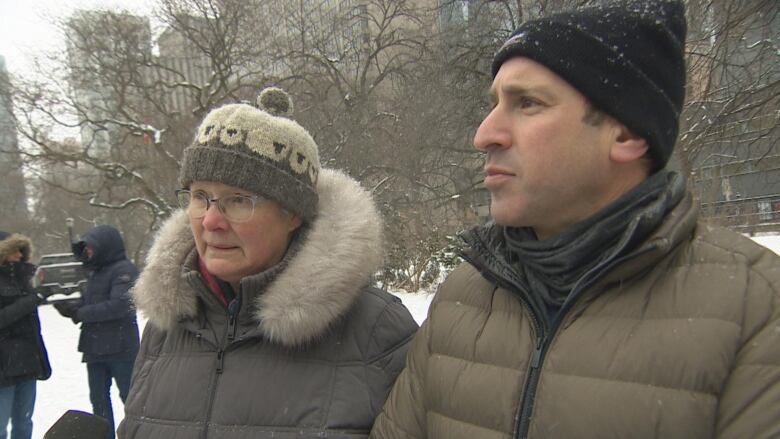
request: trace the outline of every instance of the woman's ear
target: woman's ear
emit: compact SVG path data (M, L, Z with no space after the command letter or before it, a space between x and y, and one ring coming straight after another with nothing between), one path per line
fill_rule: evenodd
M646 140L633 132L621 123L616 123L613 143L610 152L610 159L615 162L620 163L626 163L638 160L645 156L649 148Z
M296 230L302 225L302 221L301 217L296 214L291 214L290 223L289 222L288 232L292 234L295 230Z

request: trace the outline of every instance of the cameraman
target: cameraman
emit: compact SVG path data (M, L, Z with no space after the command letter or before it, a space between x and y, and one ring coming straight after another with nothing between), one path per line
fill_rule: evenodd
M78 349L83 355L83 362L87 363L88 379L93 413L108 420L112 426L110 437L113 437L113 414L110 393L111 380L115 379L122 402L126 399L130 386L133 364L139 348L139 334L135 311L129 295L129 290L138 277L138 271L134 264L126 257L124 244L118 229L108 225L100 225L90 230L77 242L72 245L73 252L88 272L88 281L82 299L54 302L55 308L64 316L72 319L74 323L82 323Z

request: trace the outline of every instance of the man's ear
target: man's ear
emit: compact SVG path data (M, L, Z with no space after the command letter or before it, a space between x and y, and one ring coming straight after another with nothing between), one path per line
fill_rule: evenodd
M610 159L615 162L620 163L626 163L640 159L645 156L648 150L648 145L646 140L633 132L621 123L616 123L613 142L610 151Z

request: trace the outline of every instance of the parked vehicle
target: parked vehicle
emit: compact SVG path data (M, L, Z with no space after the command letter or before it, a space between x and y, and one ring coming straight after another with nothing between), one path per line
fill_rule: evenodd
M60 253L56 254L50 254L42 256L38 263L38 267L35 275L33 279L33 285L36 289L45 290L45 295L58 294L71 295L82 290L86 286L87 278L81 262L77 261L75 257L72 253Z

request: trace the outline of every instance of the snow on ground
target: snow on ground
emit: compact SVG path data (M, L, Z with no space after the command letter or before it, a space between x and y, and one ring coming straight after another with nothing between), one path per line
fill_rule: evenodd
M42 306L39 310L43 334L53 369L53 375L48 381L39 381L36 405L33 418L34 424L33 439L42 439L45 432L67 409L75 409L91 412L91 405L89 401L86 367L81 361L81 354L76 351L79 333L77 327L68 319L61 317L52 306ZM433 295L427 292L414 293L392 292L400 297L419 324L424 320ZM780 235L753 237L754 240L780 254ZM114 385L111 390L116 425L123 418L123 407ZM138 323L142 326L146 323L142 320Z
M39 306L39 316L41 321L42 333L53 371L52 376L47 380L38 382L36 403L33 415L33 439L41 439L46 431L69 409L74 409L92 413L92 408L89 398L86 364L81 362L81 353L77 352L79 329L70 319L62 317L52 305ZM117 425L124 412L115 384L112 384L112 401Z
M81 355L77 350L79 331L77 326L68 319L63 317L51 306L46 305L39 308L43 336L52 366L53 374L49 380L38 382L36 405L33 417L34 426L33 439L42 439L46 430L52 426L61 415L71 408L92 413L88 388L86 366L81 360ZM415 293L393 292L402 299L418 323L422 323L433 295L426 293ZM112 383L112 400L116 426L123 417L123 407L116 386ZM142 329L146 320L140 319L139 325Z
M758 236L752 237L753 240L766 247L772 250L780 256L780 235L767 235L765 236Z
M409 310L416 322L420 325L426 319L428 308L434 295L428 292L413 293L409 293L401 291L391 291L394 295L398 296Z

